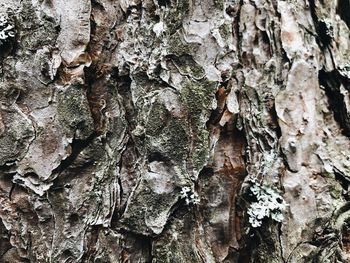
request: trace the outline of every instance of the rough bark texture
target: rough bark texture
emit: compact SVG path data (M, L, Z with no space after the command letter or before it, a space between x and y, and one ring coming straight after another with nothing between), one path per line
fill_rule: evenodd
M350 262L350 197L348 191L350 180L350 29L349 0L231 0L8 0L0 1L0 262L154 262L262 262L266 263L297 262ZM253 184L280 191L286 205L282 222L274 219L273 215L263 217L260 227L252 227L247 211L255 201L251 188Z

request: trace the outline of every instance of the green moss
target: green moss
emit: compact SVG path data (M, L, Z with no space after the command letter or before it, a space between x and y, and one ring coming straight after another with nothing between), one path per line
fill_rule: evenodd
M188 168L197 171L201 170L207 161L209 153L209 135L206 126L209 116L212 103L216 89L216 82L211 82L205 79L197 80L193 80L189 77L185 77L184 84L180 94L180 101L184 108L185 117L173 117L162 102L156 101L153 105L145 126L145 139L144 143L145 147L149 153L158 153L170 160L174 161L181 168L185 162Z
M209 147L209 143L208 132L206 129L206 121L208 120L210 108L214 94L216 90L216 83L205 80L199 81L187 81L186 85L184 86L181 94L181 98L184 104L186 105L188 113L188 122L189 120L193 136L193 144L194 149L192 153L192 163L194 167L197 171L201 169L206 162L208 157Z
M187 150L189 142L188 135L186 131L186 127L182 122L181 120L176 119L172 119L164 129L162 134L164 139L165 139L165 148L169 156L175 160L180 161L184 160L187 156L187 154L188 150Z
M153 261L151 262L162 263L184 263L182 262L196 263L203 262L202 258L198 254L197 248L193 245L196 241L195 227L193 219L193 214L188 212L185 214L179 215L179 213L173 218L169 222L163 232L153 243L153 251L152 249ZM209 258L207 262L214 262L214 258ZM180 240L188 240L184 243L178 242Z
M171 35L169 39L168 46L167 50L168 54L174 54L180 56L186 54L191 54L195 53L196 49L197 49L197 45L193 44L190 45L190 44L185 43L183 39L182 40L182 36L180 33L176 33L172 35Z
M172 193L168 194L159 194L155 193L151 190L147 180L143 179L135 193L131 198L130 204L133 204L128 209L124 215L125 216L121 221L123 226L139 233L152 235L153 231L146 225L145 218L156 218L165 211L168 211L172 205L171 205L176 197Z
M162 101L156 100L153 104L145 126L145 144L146 148L149 153L160 153L165 157L176 162L182 163L187 157L189 141L188 135L186 130L188 129L186 121L180 118L172 116Z
M82 87L78 86L70 86L64 93L59 95L58 110L58 118L61 123L67 128L74 129L80 129L84 137L88 136L92 133L93 129L93 121L85 93Z
M179 69L180 73L183 75L188 75L196 79L199 79L204 77L205 76L205 72L203 68L195 62L191 56L189 55L182 55L178 57L175 57L172 59L175 64Z
M224 1L222 0L214 0L214 4L216 8L217 7L219 9L223 10L224 8Z
M146 147L149 152L157 152L162 154L172 160L180 163L187 158L188 146L189 142L188 135L186 131L186 127L182 121L174 118L170 118L167 123L162 130L158 133L150 132L146 131Z
M175 33L179 28L181 28L183 21L189 14L190 10L190 1L186 0L180 0L176 1L177 5L173 8L171 10L165 18L165 22L167 26L168 30L168 33L171 35Z
M32 31L31 31L30 35L29 33L22 37L21 41L21 45L24 49L33 50L37 50L41 48L42 46L47 45L51 45L55 42L57 37L57 33L54 29L54 24L50 23L47 23L47 26L44 26Z
M169 114L164 104L161 103L157 101L152 105L152 108L146 125L145 126L148 135L153 136L157 136L161 131L164 127L169 117Z
M232 26L228 24L222 24L219 28L219 32L222 38L225 39L229 39L232 35Z
M334 198L338 200L341 200L343 197L343 192L341 187L333 186L335 187L331 187L330 191L330 195Z
M197 140L195 141L196 145L196 147L192 155L193 163L194 166L197 171L201 170L206 163L208 159L209 155L209 132L205 130L203 130L203 132L199 134Z
M192 260L196 258L195 254L194 254L191 250L189 255L183 255L183 252L179 246L179 242L176 240L172 240L168 243L162 246L158 246L154 251L154 262L157 263L180 263L185 262L184 260L192 259Z
M14 136L10 134L9 135L2 137L0 137L0 164L1 166L5 164L5 162L10 161L10 160L15 158L19 153L18 151L17 138Z
M211 82L205 79L198 81L192 81L187 79L185 83L184 87L181 93L182 99L188 107L188 110L191 115L191 119L198 119L199 115L203 112L208 112L210 108L214 94L216 90L217 82Z
M34 136L34 130L32 126L23 116L16 112L12 112L10 113L6 113L2 115L5 123L4 124L6 128L6 132L0 136L0 165L2 165L9 161L13 161L19 156L25 154L24 148L28 147L30 138ZM5 114L10 114L6 117Z

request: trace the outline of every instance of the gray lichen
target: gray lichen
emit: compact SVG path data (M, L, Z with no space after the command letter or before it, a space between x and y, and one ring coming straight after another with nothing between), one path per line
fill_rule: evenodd
M200 198L198 194L188 186L183 186L180 193L180 198L185 200L186 204L189 205L191 204L196 205L200 203Z
M4 42L8 40L6 39L10 39L15 37L15 28L13 23L6 17L2 15L1 17L0 15L0 41Z
M265 218L270 218L277 222L282 222L284 218L283 213L286 209L286 204L283 198L275 187L265 184L260 183L256 180L252 180L251 183L250 191L257 201L252 202L249 207L247 212L249 216L249 222L254 229L261 226Z

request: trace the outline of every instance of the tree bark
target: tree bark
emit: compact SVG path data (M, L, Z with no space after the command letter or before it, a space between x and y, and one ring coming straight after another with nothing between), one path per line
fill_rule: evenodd
M296 263L303 262L350 262L350 198L348 193L350 178L350 61L350 0L325 1L317 0L113 0L0 0L0 262L154 262L238 262Z

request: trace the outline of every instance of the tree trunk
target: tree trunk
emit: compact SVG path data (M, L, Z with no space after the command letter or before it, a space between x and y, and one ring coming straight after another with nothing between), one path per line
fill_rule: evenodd
M350 29L350 0L325 1L317 0L143 0L0 0L0 262L117 262L172 262L176 263L217 262L262 262L266 263L333 262L350 262L350 199L348 191L350 180Z

